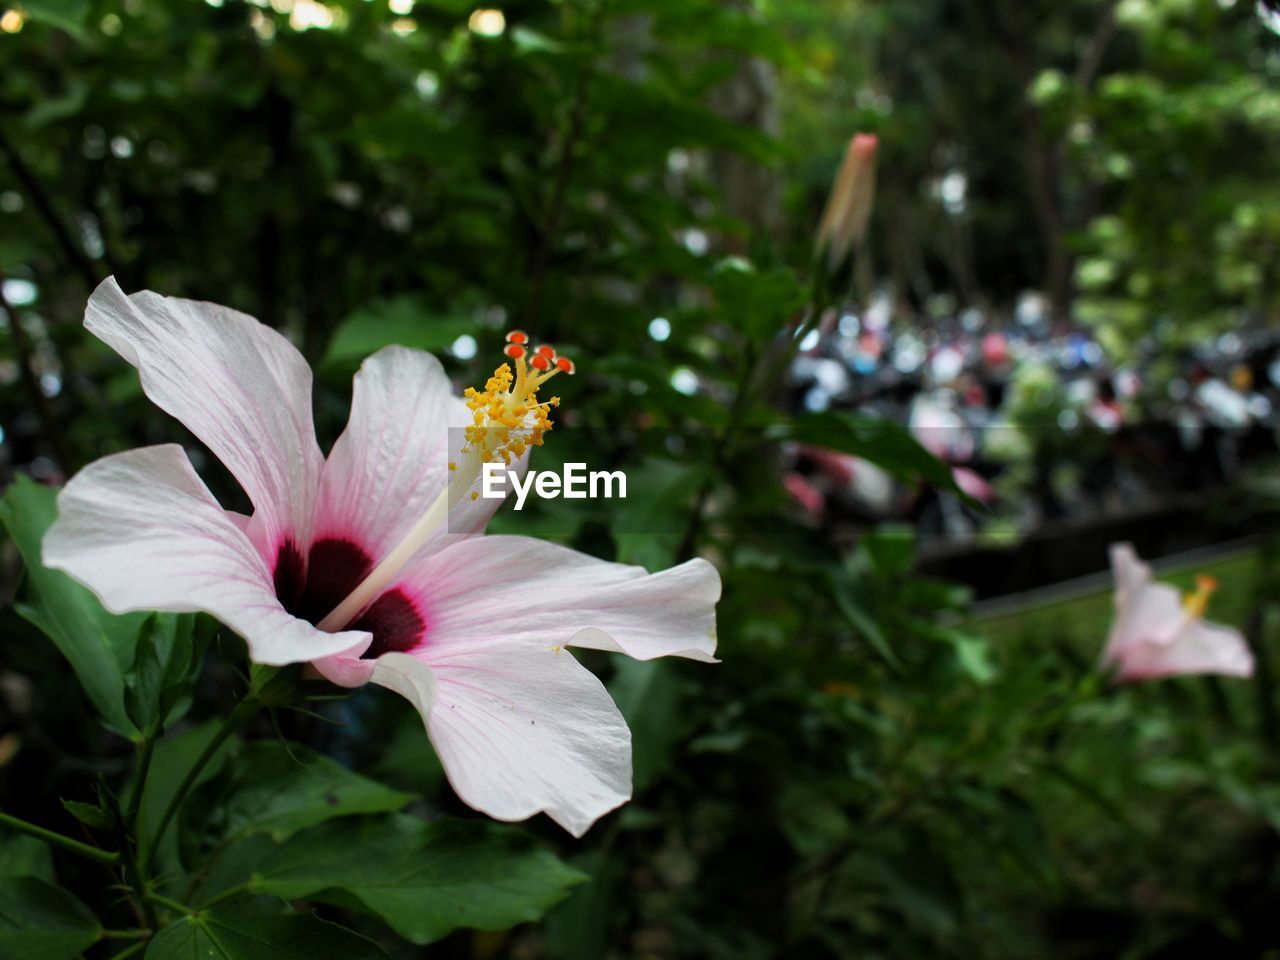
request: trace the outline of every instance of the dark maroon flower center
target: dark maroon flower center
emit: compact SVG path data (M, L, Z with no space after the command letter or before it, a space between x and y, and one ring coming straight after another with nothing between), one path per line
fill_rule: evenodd
M334 538L317 540L312 546L305 563L300 549L291 539L279 548L274 573L274 586L278 598L288 613L316 625L358 586L373 567L373 560L367 552L352 541ZM427 626L424 618L411 598L401 590L394 589L384 593L346 629L371 632L374 639L362 658L375 658L386 652L404 652L418 646Z

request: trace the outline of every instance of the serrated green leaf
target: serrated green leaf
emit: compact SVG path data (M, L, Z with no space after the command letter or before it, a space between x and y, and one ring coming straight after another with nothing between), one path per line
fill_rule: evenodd
M376 943L352 931L312 914L292 911L280 901L270 897L254 897L241 899L184 917L168 925L154 937L145 954L145 960L188 960L205 957L227 960L377 960L389 956Z
M429 943L460 927L497 930L538 919L585 877L515 829L492 824L447 820L427 822L401 815L334 822L296 836L260 865L252 881L253 889L292 900L305 897L378 914L400 934L417 944Z
M111 729L128 737L137 732L124 708L124 673L134 660L136 637L146 614L115 615L107 612L91 592L62 572L45 568L41 561L41 540L56 516L55 492L20 475L0 499L0 518L26 562L26 603L17 606L20 614L49 636L71 665L85 693Z
M0 957L28 960L70 960L99 940L102 928L94 915L80 900L67 891L45 880L29 876L0 878Z
M232 780L225 805L226 837L236 837L258 832L271 833L277 840L284 840L298 831L337 817L397 811L414 799L413 795L383 785L351 771L325 756L300 745L285 745L276 741L258 741L246 745L232 763Z

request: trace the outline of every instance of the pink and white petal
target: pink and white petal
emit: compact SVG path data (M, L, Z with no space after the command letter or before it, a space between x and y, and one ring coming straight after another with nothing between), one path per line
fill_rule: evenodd
M355 377L350 421L325 462L317 507L315 537L357 538L377 555L383 555L399 542L449 482L448 462L460 460L465 428L474 416L454 391L439 361L429 353L391 345L365 360ZM427 553L436 550L453 535L469 535L481 532L502 501L482 498L476 502L466 498L451 511L448 524L429 541Z
M369 634L351 631L329 635L287 613L276 598L271 573L248 537L218 505L178 444L137 449L99 459L74 476L58 497L59 516L43 539L44 564L64 571L88 587L113 612L144 610L209 613L246 639L253 661L273 665L307 661L369 643Z
M367 643L363 649L358 648L328 657L322 657L312 661L311 666L326 679L338 686L353 688L363 686L372 679L376 663L376 659L364 659L360 656L367 650Z
M453 543L438 553L409 564L400 584L422 604L428 623L427 644L430 649L463 647L504 637L546 647L557 644L620 652L642 661L671 655L715 663L715 606L721 592L720 576L710 563L698 558L657 574L648 574L643 568L604 561L553 543L519 536L490 536Z
M631 794L631 741L628 727L601 682L566 650L504 642L418 655L390 653L377 659L372 680L407 697L423 716L430 737L454 790L465 803L498 820L517 821L542 811L578 838L599 818L628 800Z
M311 409L312 374L304 358L282 335L249 316L215 304L165 297L146 291L127 296L111 277L96 288L86 308L85 326L138 369L143 390L153 402L187 426L228 468L245 490L255 509L248 532L269 565L286 538L303 545L308 542L322 459L315 437Z
M1145 644L1135 647L1124 660L1115 678L1120 682L1192 674L1216 674L1246 678L1253 675L1254 658L1242 634L1234 629L1190 619L1171 644Z
M1173 642L1185 620L1180 594L1172 586L1153 582L1151 568L1141 562L1129 544L1116 544L1111 547L1111 558L1115 582L1115 616L1103 657L1103 663L1118 664L1123 661L1125 650L1136 644L1161 644Z
M451 384L438 360L430 354L392 345L365 359L354 379L352 405L347 427L336 442L324 466L317 508L315 538L351 537L354 531L376 557L385 553L401 539L445 487L448 479L448 462L457 456L450 448L450 428L463 428L472 418L464 403L453 394Z

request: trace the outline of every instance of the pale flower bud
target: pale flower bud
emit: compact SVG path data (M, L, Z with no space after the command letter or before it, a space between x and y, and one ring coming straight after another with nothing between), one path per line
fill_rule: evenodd
M851 138L817 231L816 250L825 257L828 269L834 271L864 240L873 204L875 185L875 156L879 140L874 134L858 133Z

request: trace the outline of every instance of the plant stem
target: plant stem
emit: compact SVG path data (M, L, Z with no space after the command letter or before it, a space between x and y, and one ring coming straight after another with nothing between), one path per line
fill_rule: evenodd
M143 870L149 873L166 830L179 808L201 773L228 738L247 722L262 706L261 702L252 697L240 703L228 716L221 727L187 772L162 814L155 832L142 858Z
M0 823L93 860L112 865L120 860L119 852L106 851L75 840L0 811Z
M127 948L113 956L110 960L127 960L127 958L132 957L139 953L147 947L148 941L144 940Z
M125 818L132 835L136 836L142 796L144 791L155 747L155 736L148 734L143 741L134 781L134 786Z
M209 900L201 904L200 911L206 910L235 897L250 890L251 886L251 881L245 881L228 888Z
M149 892L144 895L144 899L151 903L157 904L177 913L184 915L189 915L195 912L191 908L172 899L152 892Z
M122 929L118 930L106 929L101 932L104 939L143 939L149 937L153 932L145 929Z

